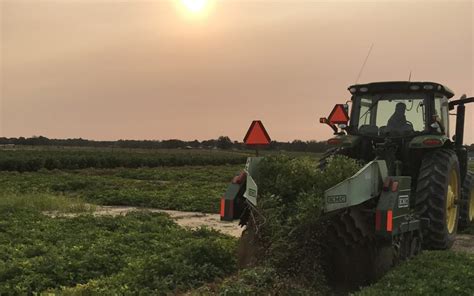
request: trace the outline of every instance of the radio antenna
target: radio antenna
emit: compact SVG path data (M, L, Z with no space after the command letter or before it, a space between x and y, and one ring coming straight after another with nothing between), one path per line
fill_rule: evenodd
M356 80L355 83L356 84L357 84L362 74L368 59L370 55L374 44L372 42L372 44L369 49L368 53L363 63Z
M412 70L410 70L409 75L408 81L411 82L412 72Z

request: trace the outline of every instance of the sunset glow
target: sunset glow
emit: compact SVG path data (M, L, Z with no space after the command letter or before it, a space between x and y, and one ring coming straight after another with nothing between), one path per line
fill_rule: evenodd
M207 8L209 5L209 0L181 0L182 5L191 13L194 14L200 14L204 12Z
M350 97L347 87L355 82L372 43L374 47L360 76L359 83L408 80L411 71L411 81L434 81L446 85L454 91L457 99L463 94L474 96L474 34L472 1L440 1L428 5L426 1L284 1L176 0L120 1L66 0L34 1L0 0L0 49L0 137L14 137L40 135L52 138L85 138L101 140L128 139L159 139L206 140L225 135L234 140L242 140L249 125L255 119L263 120L273 139L281 141L312 140L324 141L334 135L332 129L319 123L319 117L327 117L335 104L346 102ZM466 108L466 127L474 127L474 105ZM474 143L474 129L466 128L465 143Z

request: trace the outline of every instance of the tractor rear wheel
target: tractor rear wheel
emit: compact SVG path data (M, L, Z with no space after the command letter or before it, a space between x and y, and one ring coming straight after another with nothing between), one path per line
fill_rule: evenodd
M464 229L468 227L472 223L474 222L474 176L472 172L468 172L463 183L462 190L462 199L465 203L461 207L459 223L459 227Z
M429 249L448 249L453 245L458 224L459 212L460 212L458 204L461 194L459 161L454 151L447 149L439 149L425 155L422 162L418 178L416 193L416 209L420 216L430 220L429 226L423 229L423 247Z

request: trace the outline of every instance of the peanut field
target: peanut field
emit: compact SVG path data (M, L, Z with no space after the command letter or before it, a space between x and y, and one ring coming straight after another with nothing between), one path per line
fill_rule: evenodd
M287 295L292 291L301 295L312 295L317 291L320 295L333 294L321 281L309 288L307 283L294 282L293 276L288 278L273 266L265 266L238 271L235 256L238 239L209 228L183 228L166 214L141 211L115 216L95 216L95 208L104 205L115 205L210 213L219 213L219 201L229 182L245 165L246 154L215 151L121 151L112 156L105 151L67 149L66 151L50 150L0 151L0 295L31 295L35 293L51 293L57 295L157 295L189 294L194 295ZM361 295L378 295L389 286L393 295L410 294L407 289L418 295L440 291L445 295L472 295L474 291L473 281L474 259L473 254L446 252L426 252L421 256L396 268L375 285L361 290ZM298 179L320 155L304 155L302 170L296 170L293 189L298 187ZM281 248L273 251L280 252L287 238L280 237ZM442 281L436 280L445 273L453 274ZM288 166L288 175L296 169ZM465 232L474 234L474 226ZM283 184L275 184L275 190Z

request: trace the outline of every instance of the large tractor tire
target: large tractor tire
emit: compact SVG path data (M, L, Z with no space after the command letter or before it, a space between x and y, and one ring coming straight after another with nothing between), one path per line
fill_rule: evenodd
M416 209L420 216L430 220L429 225L423 229L423 247L427 249L436 249L440 250L449 249L453 244L457 230L460 207L458 203L461 197L461 184L459 164L457 156L452 150L446 149L439 149L425 155L422 162L418 178L416 193Z
M460 217L459 222L459 228L464 229L470 226L474 221L474 175L472 172L468 172L463 183L462 190L462 199L464 203L461 207Z

